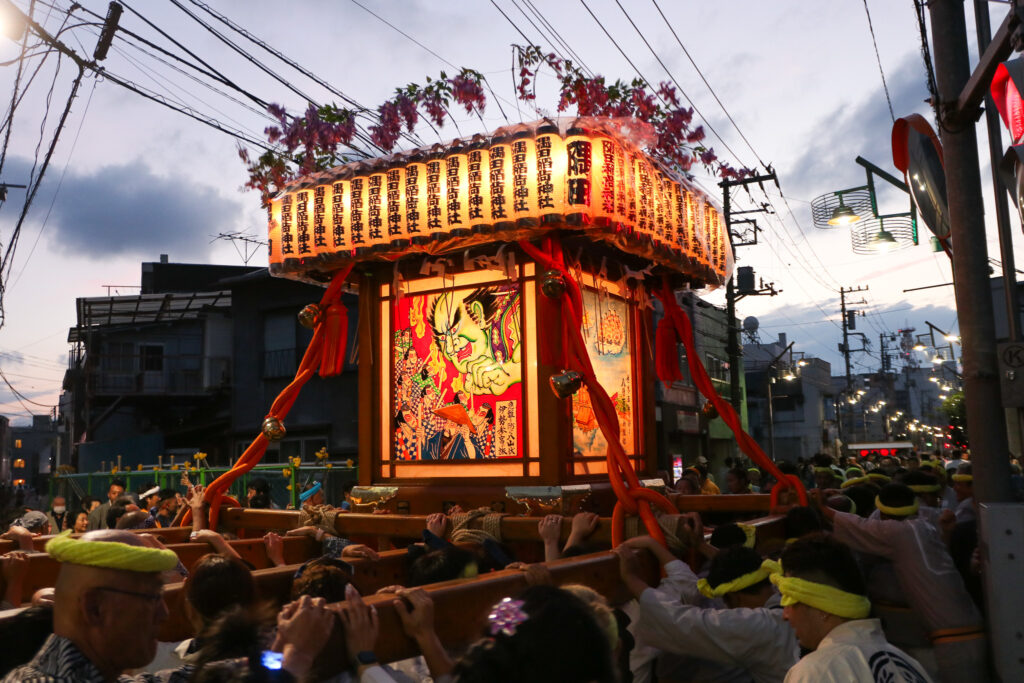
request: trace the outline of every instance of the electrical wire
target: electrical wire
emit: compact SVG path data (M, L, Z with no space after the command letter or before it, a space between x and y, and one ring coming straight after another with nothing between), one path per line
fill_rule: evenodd
M693 101L686 93L675 77L642 32L619 0L615 0L615 2L648 49L672 81L683 97L690 105L715 137L721 142L724 147L734 158L740 167L747 167L739 155L731 148Z
M460 68L436 52L372 10L356 0L350 0L356 5L402 36L430 54L443 63L454 69ZM506 123L510 123L509 119L501 105L501 99L510 102L505 98L499 98L491 86L485 75L482 79L490 92Z
M222 14L218 13L205 4L196 0L189 0L191 4L199 8L224 25L275 57L352 106L356 108L356 114L367 118L368 108L361 104L298 63L255 36ZM250 54L246 52L191 12L178 0L170 0L170 2L186 13L204 28L266 73L274 78L308 102L319 107L314 100L304 95L280 76ZM384 154L388 152L373 142L365 132L360 132L357 137L366 144ZM421 146L423 141L403 133L403 137ZM441 137L436 128L428 121L428 125ZM353 148L369 157L365 151Z
M48 222L61 188L73 154L75 149L99 79L94 79L92 88L89 95L65 164L53 195L50 205L37 233L36 237L20 271L11 284L7 289L13 289L27 270L28 264L32 257Z
M560 43L564 48L573 58L580 67L592 77L596 75L594 71L590 69L578 54L568 43L555 28L536 7L531 0L523 0L524 4L528 6L536 17L549 29L551 33Z
M895 115L880 56L871 16L867 0L863 0L864 7L867 18L868 25L871 36L875 54L891 118L892 121L895 122Z
M26 30L22 38L22 43L20 51L20 55L12 92L10 107L5 120L5 124L6 129L3 143L0 149L0 172L2 172L8 150L11 132L13 125L13 118L17 107L18 97L18 92L22 75L30 32ZM28 16L31 17L34 11L35 0L30 3Z
M0 373L0 377L7 386L19 401L20 402L24 401L40 407L51 408L57 407L56 404L44 404L32 400L17 391L1 370ZM28 410L23 403L21 404Z

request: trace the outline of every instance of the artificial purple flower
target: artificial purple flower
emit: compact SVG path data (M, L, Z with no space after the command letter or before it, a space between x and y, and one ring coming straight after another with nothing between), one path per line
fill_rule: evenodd
M506 597L493 607L488 617L489 631L492 636L496 636L500 633L509 636L515 635L518 626L529 618L528 614L523 611L524 601Z

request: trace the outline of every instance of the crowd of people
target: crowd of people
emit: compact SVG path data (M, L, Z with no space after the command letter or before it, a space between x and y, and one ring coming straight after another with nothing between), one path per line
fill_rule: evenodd
M572 517L568 539L562 543L563 517L551 514L537 520L544 562L519 563L508 546L480 531L460 536L459 509L427 516L420 541L406 547L405 585L380 588L420 656L381 664L374 652L382 628L376 608L364 600L352 563L379 561L377 550L335 535L332 527L317 522L329 508L319 486L305 491L309 523L284 534L315 538L323 555L295 567L287 604L271 604L228 535L207 528L201 485L127 493L123 481L112 480L105 501L83 500L77 509L55 496L48 511L25 510L2 536L21 547L0 557L6 612L0 614L0 676L6 681L576 681L892 681L986 681L988 676L970 462L910 457L851 463L820 454L803 467L782 463L783 472L807 479L814 505L790 509L783 521L785 536L776 541L757 539L752 527L720 520L707 535L701 514L682 514L665 545L641 534L614 548L622 582L633 599L625 603L581 585L553 586L547 563L609 549L591 539L601 518L585 511ZM458 614L436 615L428 585L468 579L502 569L524 571L530 588L475 614L469 602ZM36 537L51 534L44 550L61 565L54 585L22 605L22 585ZM211 549L187 571L158 538L161 529L179 525L186 510L192 510L192 540ZM183 581L184 611L194 636L179 642L159 642L156 635L169 614L162 596L165 584ZM770 490L774 482L763 471L734 464L722 481L728 494ZM467 647L441 639L434 618L483 623L479 640ZM671 484L679 493L713 495L716 487L702 462ZM894 609L912 615L926 636L916 641L883 618ZM286 567L282 536L269 532L262 538L271 564ZM256 481L244 499L252 507L270 507L269 493ZM660 564L661 580L644 569L642 555L650 553Z

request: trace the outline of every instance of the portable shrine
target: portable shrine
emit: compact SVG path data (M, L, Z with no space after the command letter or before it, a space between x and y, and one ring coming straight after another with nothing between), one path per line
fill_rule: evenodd
M589 508L607 513L618 500L617 514L638 514L651 521L650 504L675 511L665 498L640 482L656 472L653 386L679 376L677 342L692 344L692 332L672 293L678 288L716 286L730 278L733 261L723 216L707 195L642 151L642 125L630 120L576 118L508 126L493 133L345 165L299 179L273 199L269 208L270 272L277 276L329 285L321 304L308 306L299 318L316 332L294 382L272 406L261 434L235 467L241 470L256 464L267 441L283 434L283 419L299 388L314 373L339 373L345 351L345 309L336 301L344 284L359 293L359 502L385 503L391 511L434 512L447 501L510 511L568 508L585 497ZM740 428L730 405L718 398L694 353L687 353L697 385L735 428L742 449L758 448ZM655 333L653 300L661 299L665 317Z

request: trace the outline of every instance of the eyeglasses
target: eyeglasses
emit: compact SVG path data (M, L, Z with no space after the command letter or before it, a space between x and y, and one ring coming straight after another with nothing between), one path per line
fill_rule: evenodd
M147 601L153 604L155 604L163 600L164 596L162 592L158 593L147 593L132 591L110 587L97 587L98 590L133 596Z

